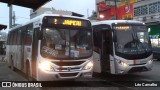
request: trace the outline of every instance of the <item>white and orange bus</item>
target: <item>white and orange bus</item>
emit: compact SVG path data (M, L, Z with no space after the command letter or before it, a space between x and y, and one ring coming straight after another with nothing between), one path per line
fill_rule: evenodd
M16 69L20 70L26 74L28 79L30 80L33 78L37 80L38 81L48 81L64 79L74 79L80 77L92 77L92 71L93 67L92 56L93 49L92 45L92 29L90 21L81 17L67 16L51 14L44 14L35 18L27 23L18 26L11 29L8 34L6 56L9 64L14 71L15 67Z
M102 21L94 22L92 23L93 27L94 50L93 58L94 63L94 72L100 73L104 72L108 72L112 74L124 74L137 72L148 71L152 69L153 54L152 53L151 45L147 29L146 25L143 23L138 21L128 20L104 20L106 21Z

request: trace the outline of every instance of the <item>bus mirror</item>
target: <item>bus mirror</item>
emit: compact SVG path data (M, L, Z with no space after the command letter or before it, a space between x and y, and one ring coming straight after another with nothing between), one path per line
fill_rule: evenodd
M42 40L43 39L43 35L41 31L38 31L37 33L38 37L37 35L38 40Z
M42 40L43 38L43 37L42 33L39 33L38 38L38 40Z

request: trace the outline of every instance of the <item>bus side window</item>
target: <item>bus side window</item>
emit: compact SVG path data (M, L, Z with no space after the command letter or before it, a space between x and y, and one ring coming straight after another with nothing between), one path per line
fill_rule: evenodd
M16 41L17 37L17 30L13 31L13 45L16 45L17 43L16 44L17 40Z
M8 33L7 44L8 45L10 45L10 35L11 37L10 33Z
M18 29L17 34L17 45L20 45L21 43L21 29Z
M100 32L96 32L92 35L95 35L93 36L94 44L94 51L98 53L101 53L99 52L100 46L100 38L101 34L100 36L101 33Z
M32 41L33 32L32 27L32 25L29 25L26 30L26 37L25 42L26 40L25 45L31 45Z
M13 45L13 31L11 31L10 36L10 45Z
M107 30L103 33L104 35L104 41L103 45L104 49L103 49L105 53L105 54L109 54L110 50L109 47L110 49L109 42L109 30Z

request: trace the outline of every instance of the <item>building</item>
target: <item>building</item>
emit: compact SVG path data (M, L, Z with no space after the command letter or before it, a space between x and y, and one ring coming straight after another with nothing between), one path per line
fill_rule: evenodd
M40 8L35 11L32 9L30 11L30 19L31 19L44 13L56 14L65 15L69 15L82 17L85 16L71 11L59 10L57 10L53 8L47 8L41 7L43 8Z
M142 21L149 24L150 23L155 23L160 21L160 0L142 0L140 1L135 3L134 6L134 19L137 20Z
M148 31L151 39L152 46L155 47L160 47L160 0L142 0L134 4L134 19L140 21L145 22L148 27Z
M96 0L96 7L97 19L99 20L103 20L116 19L116 15L115 2L114 1L100 0Z
M133 19L133 9L134 11L133 6L134 2L138 1L136 0L96 0L96 11L98 15L97 16L98 19L101 20L113 20L117 19L118 20L125 19L129 20L127 19Z

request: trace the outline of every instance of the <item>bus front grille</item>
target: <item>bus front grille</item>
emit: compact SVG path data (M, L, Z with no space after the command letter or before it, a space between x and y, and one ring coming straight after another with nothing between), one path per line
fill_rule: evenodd
M140 67L135 67L131 68L131 71L130 69L128 73L130 73L139 72L145 71L149 70L145 67L144 66Z
M58 61L60 62L54 62L53 60L53 63L59 66L71 66L80 65L86 61L74 61L68 62L64 62Z
M143 63L139 64L129 64L129 66L141 65L145 65L147 63Z
M74 77L78 75L78 73L59 73L61 77Z
M67 68L57 68L58 71L67 71L76 70L80 70L82 68L78 67L73 67L75 68L70 68L70 70Z

